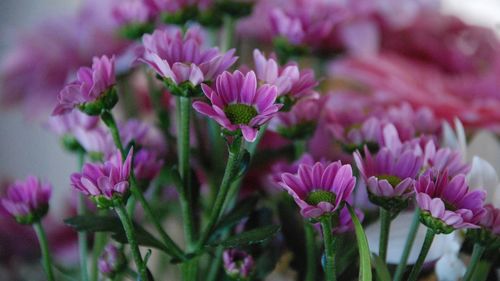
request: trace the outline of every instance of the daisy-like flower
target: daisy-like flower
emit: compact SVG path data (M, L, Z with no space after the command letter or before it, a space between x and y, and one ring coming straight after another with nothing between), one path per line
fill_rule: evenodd
M483 205L486 195L486 193L482 190L469 191L465 175L461 174L457 175L450 179L446 170L442 171L431 169L419 178L415 187L417 204L422 211L421 220L424 224L435 231L435 233L450 233L456 229L479 228L478 224L485 212Z
M281 177L283 173L289 173L294 174L298 172L298 169L301 164L314 165L315 162L311 155L305 153L297 160L292 163L289 163L284 161L275 163L271 168L271 172L268 178L269 182L275 187L280 187L280 183L282 182Z
M314 94L313 88L317 86L319 82L315 81L314 72L310 69L299 71L297 64L289 64L281 68L273 57L268 59L259 50L255 49L253 53L254 62L256 70L256 75L259 81L276 86L278 90L278 96L282 96L286 95L294 101L300 98Z
M447 170L448 176L452 177L459 174L468 174L471 168L468 164L463 161L463 157L460 151L451 149L446 147L437 149L435 144L433 141L429 141L425 147L425 165L432 168L442 171Z
M184 36L180 28L172 28L168 30L157 30L151 35L148 34L143 36L143 44L145 48L145 52L141 60L151 67L173 87L188 82L194 87L204 81L209 81L230 67L238 58L233 56L235 50L231 49L223 55L217 48L204 48L199 28L193 27L188 30ZM178 94L174 90L172 94Z
M112 199L124 197L128 194L129 188L129 180L132 163L133 150L131 148L124 162L120 153L118 151L109 160L102 164L86 163L83 168L82 173L75 173L71 175L71 185L76 189L88 196L101 208L107 208L113 205Z
M414 194L413 186L423 163L422 151L416 146L409 143L401 143L395 127L391 125L387 125L384 129L384 142L386 146L381 148L374 156L370 151L366 145L364 149L364 158L359 150L354 153L354 159L359 170L368 188L370 201L388 210L397 212L407 206L407 202L409 197Z
M141 148L134 156L134 171L136 178L140 181L146 181L148 182L154 179L158 174L163 166L163 162L156 151L144 148Z
M333 223L332 226L332 234L337 235L354 231L354 224L350 215L349 211L346 206L340 210L338 217ZM364 218L364 213L359 209L355 208L354 210L358 219L362 222ZM314 226L318 232L322 233L321 228L321 224L317 223L319 224L314 224Z
M238 70L233 73L225 72L216 78L215 89L202 83L202 90L212 105L199 101L193 103L193 107L199 112L213 119L226 129L230 131L236 131L241 129L244 138L249 142L255 141L259 127L267 122L278 112L282 105L275 103L277 95L277 90L275 86L265 85L257 87L257 80L254 72L250 71L245 75Z
M496 208L491 204L486 204L484 207L485 214L484 215L479 222L480 229L470 229L467 233L468 236L472 238L472 240L490 249L500 248L500 208Z
M92 68L86 67L81 67L77 73L77 80L65 86L58 96L58 104L54 110L52 115L59 115L69 113L76 107L80 108L81 110L90 115L99 115L103 109L110 109L117 103L117 96L112 87L116 83L115 73L115 57L102 56L93 58Z
M235 249L231 249L224 251L223 256L224 268L226 272L229 276L233 278L237 278L237 280L245 280L250 276L254 269L255 265L253 258L250 255L243 251Z
M51 194L52 187L50 184L41 182L39 179L33 176L28 176L25 181L17 181L9 187L5 198L1 200L3 206L16 220L18 222L22 224L31 224L38 221L47 214L49 206L48 204Z
M319 99L310 98L301 100L296 104L293 107L289 112L281 112L277 114L276 118L273 118L270 123L270 129L289 139L306 139L313 135L321 112L321 107Z
M352 169L350 165L342 165L340 161L327 164L318 162L313 165L300 165L296 174L286 173L282 174L282 180L281 185L294 199L301 210L301 214L306 218L318 218L326 214L332 214L341 208L343 204L351 194L355 186L356 179L352 174Z

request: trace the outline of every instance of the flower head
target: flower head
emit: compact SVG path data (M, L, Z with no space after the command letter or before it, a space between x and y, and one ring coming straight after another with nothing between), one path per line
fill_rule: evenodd
M289 112L279 112L276 117L271 120L270 129L289 139L306 139L313 135L321 112L320 99L307 98L309 99L303 99L296 103Z
M85 164L81 173L75 173L71 175L71 185L78 190L88 196L97 203L98 207L105 208L110 207L112 204L111 200L117 198L121 198L127 195L129 188L129 178L131 169L133 150L131 149L123 163L121 154L117 151L109 160L102 164L89 163Z
M256 71L256 75L259 81L276 86L278 90L278 96L282 96L287 95L294 100L314 93L312 89L319 84L315 79L314 72L310 69L299 71L297 64L289 64L283 67L279 66L275 59L271 58L267 59L259 50L255 49L253 53L254 62Z
M47 212L49 207L48 203L51 195L52 186L50 184L41 182L40 180L33 176L28 176L25 181L17 181L9 187L5 198L1 200L3 206L11 215L15 217L16 221L23 224L31 224L40 220Z
M308 165L304 164L300 165L296 174L286 173L282 174L282 181L281 185L294 199L301 210L301 214L307 218L317 218L325 214L331 214L338 210L351 194L355 186L356 179L352 174L352 169L350 165L342 165L340 161L327 164L318 162L313 165Z
M415 180L423 163L422 153L418 148L409 143L400 143L395 127L391 125L384 127L384 141L386 146L381 148L374 156L365 145L364 151L364 158L359 150L354 153L354 158L357 166L362 176L366 183L369 192L370 200L374 203L389 210L398 211L406 207L408 198L414 193L413 188Z
M315 162L311 155L305 153L297 160L292 163L284 162L278 162L274 164L271 168L271 172L269 176L269 180L273 186L279 187L282 181L281 177L283 173L287 173L296 174L300 165L304 164L313 166Z
M193 103L193 107L199 112L212 118L227 130L232 131L236 131L240 129L245 139L250 142L255 141L257 134L258 128L269 121L278 111L281 107L281 104L274 104L277 96L277 90L275 86L265 85L258 87L255 74L252 70L245 75L238 70L233 73L225 72L216 78L215 89L203 84L202 86L203 92L210 101L212 105L199 101Z
M233 55L236 50L232 49L223 54L216 48L207 48L203 47L203 41L200 32L198 28L193 27L188 30L183 37L181 28L174 28L167 30L156 30L150 35L148 34L143 36L143 44L145 48L145 53L141 60L147 64L152 68L161 76L174 85L180 85L186 82L190 82L194 87L204 81L209 81L230 67L237 59Z
M112 91L112 87L115 83L115 57L102 56L93 58L92 68L86 67L81 67L77 73L77 80L65 86L58 96L58 104L54 110L52 115L59 115L68 113L76 107L80 107L85 112L90 115L99 115L102 109L111 109L117 101L116 93Z
M231 249L224 251L223 256L224 268L226 272L230 277L235 278L239 278L238 280L244 279L248 278L251 274L253 270L255 265L252 256L248 255L246 252L235 249Z
M426 165L432 168L442 171L446 170L448 172L448 176L452 177L459 174L467 174L471 167L466 163L464 163L462 154L458 150L454 150L449 148L442 148L436 149L436 145L432 140L426 144L425 151Z
M484 215L479 222L480 229L471 229L466 233L473 241L479 243L489 249L496 249L500 248L500 208L496 208L491 204L486 204L484 207L485 214Z
M455 229L477 228L481 218L485 212L483 205L486 195L483 190L478 190L470 191L466 181L465 175L461 174L457 175L450 179L447 171L439 171L432 168L419 178L415 186L416 196L416 202L422 211L421 220L424 224L431 228L437 233L449 233Z
M99 270L104 276L112 278L116 274L120 272L125 268L126 264L126 259L124 255L117 247L112 244L108 244L99 258L98 263Z
M354 224L350 215L349 211L346 206L340 210L338 217L335 220L333 224L332 231L334 235L337 235L349 232L353 232L354 230ZM355 208L354 210L358 219L362 222L364 218L364 213L359 209ZM320 225L319 223L314 225L317 230L321 233L322 233L321 228L321 223Z
M159 159L159 155L153 150L143 148L138 151L134 156L134 171L135 175L138 180L150 181L156 177L160 171L163 165L163 160Z

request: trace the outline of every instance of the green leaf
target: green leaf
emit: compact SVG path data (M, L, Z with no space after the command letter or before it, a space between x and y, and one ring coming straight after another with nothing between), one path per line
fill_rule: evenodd
M358 246L360 260L359 281L371 281L372 279L371 265L370 256L370 252L368 242L362 226L353 209L348 203L347 206L350 214L355 228L356 238Z
M392 280L392 278L386 264L378 255L374 254L372 254L372 259L373 265L375 269L376 275L377 273L378 280Z
M210 244L211 247L221 246L225 248L232 248L245 246L263 242L275 235L280 229L280 227L275 225L269 225L271 226L266 226L258 228L248 231L237 234L228 238L224 240L215 242Z
M66 224L78 231L97 232L110 232L115 240L121 243L128 243L125 232L119 219L119 218L112 216L82 215L69 218L64 220ZM138 244L144 246L153 247L164 251L169 254L172 254L167 247L161 242L139 225L134 222L134 227Z
M248 217L253 210L254 210L259 198L257 196L253 196L248 198L237 204L234 208L221 218L219 224L214 228L214 232L211 234L212 238L225 229L233 226L240 222L243 218Z

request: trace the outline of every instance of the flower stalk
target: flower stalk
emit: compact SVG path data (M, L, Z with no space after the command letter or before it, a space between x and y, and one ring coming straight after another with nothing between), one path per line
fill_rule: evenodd
M475 243L473 248L472 257L470 262L467 268L467 270L463 279L463 281L471 281L474 274L474 272L477 267L482 256L485 251L486 248L478 243Z
M401 258L396 270L394 277L394 281L400 281L404 273L407 263L410 252L414 243L415 239L420 223L420 209L416 207L413 217L411 225L407 237Z
M88 234L84 231L80 231L82 232L78 232L78 238L80 266L80 276L82 281L86 281L89 280L88 271L87 261L88 255L88 243L87 238ZM78 194L78 202L77 211L79 215L84 215L87 211L85 200L85 196L82 194ZM83 150L79 150L77 154L78 160L78 167L80 171L82 168L84 163L85 153Z
M308 222L304 220L304 226L306 242L306 253L307 257L306 272L305 281L316 281L316 246L315 231L312 225Z
M382 261L386 262L387 253L388 241L390 229L391 219L391 212L382 207L380 207L380 218L381 226L380 230L379 249L379 256L382 260Z
M420 253L414 266L413 266L412 270L408 279L408 281L416 281L419 275L426 257L429 251L433 241L435 234L434 230L430 228L428 228L426 234Z
M39 221L35 223L34 222L33 226L37 236L39 243L41 251L42 257L42 263L47 276L47 280L50 281L54 281L55 279L52 267L52 260L45 231L40 221Z
M324 216L321 220L321 225L323 234L325 257L324 272L325 270L325 281L336 281L335 258L335 239L332 233L332 220L330 216Z

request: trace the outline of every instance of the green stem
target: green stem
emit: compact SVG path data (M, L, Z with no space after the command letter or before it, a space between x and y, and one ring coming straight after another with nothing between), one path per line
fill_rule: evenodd
M241 136L235 138L229 150L229 154L223 178L214 203L212 209L208 223L205 228L199 240L196 248L197 250L201 249L204 245L217 223L222 213L224 204L227 200L227 196L234 176L240 160L241 151L243 147L242 143L243 141Z
M219 273L222 261L222 255L224 250L222 247L218 247L215 252L213 259L211 262L210 268L207 276L206 281L213 281L217 280Z
M432 244L435 234L433 230L429 228L428 227L427 231L421 250L416 262L412 269L412 270L408 279L408 281L416 281L419 275L424 262Z
M411 225L407 237L401 258L396 270L393 281L400 281L404 273L406 268L409 255L413 246L414 242L420 223L419 218L420 220L420 209L416 207L413 217Z
M331 217L327 216L321 220L321 225L323 234L325 257L324 272L325 270L325 281L336 281L336 273L335 266L336 268L335 259L335 244L334 237L332 233L332 222Z
M102 232L96 232L94 236L94 243L92 251L92 256L91 273L90 277L92 281L97 281L98 279L99 272L98 267L98 260L100 255L102 251L105 246L107 238L106 233Z
M235 22L234 19L230 16L226 15L223 19L223 25L224 23L223 30L223 36L221 39L221 50L222 52L226 52L233 44L235 27L234 29Z
M135 233L132 222L129 217L124 206L121 202L115 202L115 210L121 221L128 241L129 243L133 258L138 270L141 280L149 280L146 267L143 261L139 248L136 238Z
M87 239L88 233L84 231L78 233L79 257L80 261L80 276L82 281L86 281L89 280L88 271L87 261L88 255L88 241ZM87 210L85 201L85 197L83 194L79 194L78 199L77 212L80 216L86 214ZM77 152L79 170L81 170L84 164L85 152L82 150Z
M172 251L169 254L175 257L184 260L184 254L181 250L170 237L163 229L160 223L149 205L142 192L139 188L136 181L134 174L132 169L130 179L130 189L133 196L138 199L144 210L147 216L151 221L161 236L164 243L166 247ZM110 112L106 111L101 116L104 122L108 127L113 136L113 139L117 148L119 148L123 157L125 158L125 152L121 140L119 136L119 131L117 127L113 116Z
M388 241L390 229L391 219L391 215L389 211L381 207L379 210L380 212L380 216L381 226L380 230L379 249L379 256L384 263L386 262L387 253Z
M463 279L463 281L468 281L472 280L472 277L475 270L485 250L485 247L477 243L475 243L473 248L472 257L470 262L467 268L467 270Z
M52 261L49 249L47 238L41 222L37 222L33 224L33 226L39 241L42 257L42 263L47 276L48 281L53 281L55 280L52 268Z
M316 281L316 246L315 231L312 225L308 222L304 220L304 226L306 242L306 253L307 257L306 272L305 281Z

